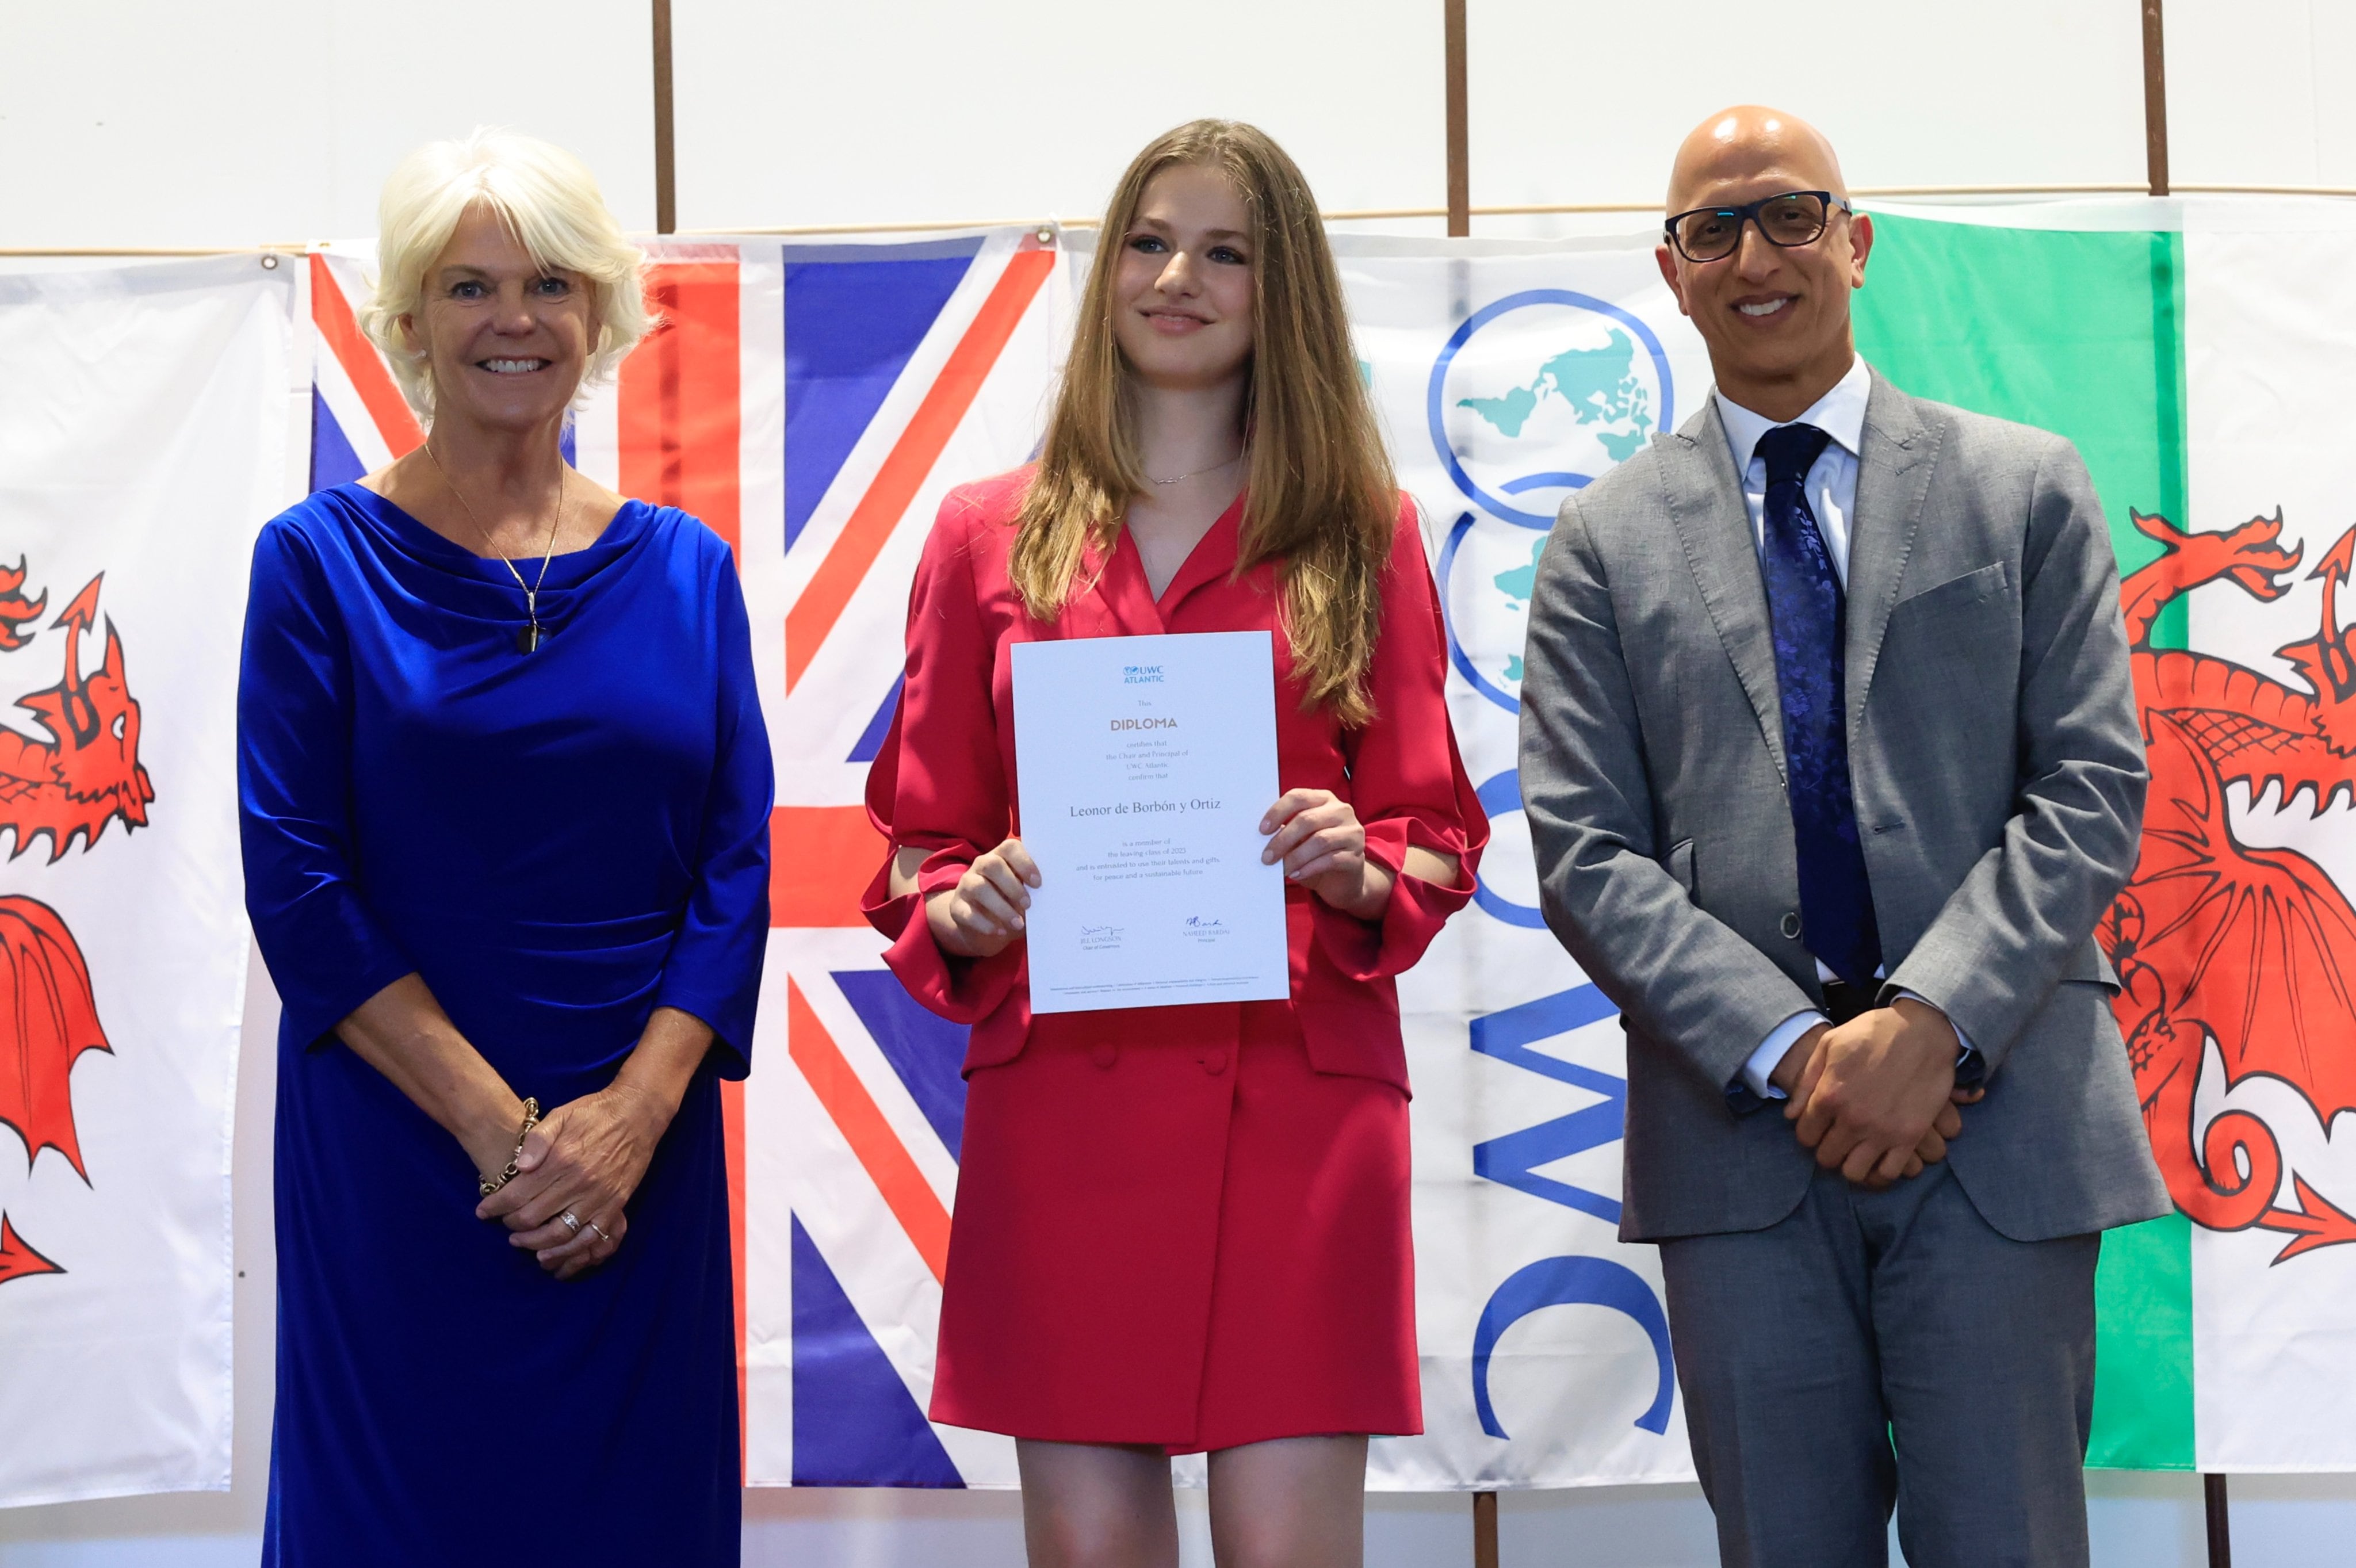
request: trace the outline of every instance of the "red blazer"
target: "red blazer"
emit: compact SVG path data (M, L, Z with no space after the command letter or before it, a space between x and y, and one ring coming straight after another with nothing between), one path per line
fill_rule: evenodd
M911 594L905 686L892 728L868 775L867 809L890 843L927 849L916 895L888 897L889 858L862 901L867 918L893 941L886 961L911 993L939 1015L972 1025L965 1071L1014 1059L1036 1030L1076 1030L1081 1039L1203 1038L1236 1033L1239 1003L1051 1015L1033 1022L1028 1004L1025 949L1020 940L989 961L949 959L935 945L920 900L956 883L972 860L1018 829L1011 647L1020 640L1269 628L1277 658L1277 736L1280 787L1325 789L1353 804L1366 830L1366 854L1398 876L1379 923L1344 915L1300 886L1286 886L1292 1008L1313 1067L1408 1085L1393 976L1414 965L1447 918L1468 900L1488 824L1458 754L1444 700L1446 654L1440 613L1410 503L1403 496L1391 558L1381 582L1382 622L1367 686L1377 714L1365 728L1344 728L1322 706L1306 710L1280 619L1271 564L1235 575L1241 499L1214 524L1156 602L1134 543L1123 530L1108 559L1092 545L1076 591L1054 623L1031 618L1007 576L1014 510L1031 472L1028 467L953 490L928 537ZM1457 857L1461 870L1453 886L1398 875L1407 845Z

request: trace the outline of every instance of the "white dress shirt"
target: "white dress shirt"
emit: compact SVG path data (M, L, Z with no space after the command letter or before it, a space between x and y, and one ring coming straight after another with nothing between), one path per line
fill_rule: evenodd
M1803 478L1804 491L1836 573L1846 591L1860 447L1872 375L1864 360L1856 357L1846 375L1794 422L1823 429L1831 438ZM1761 439L1779 424L1713 392L1741 485L1757 550L1764 553L1766 462L1756 451ZM1762 1099L1783 1099L1783 1091L1772 1086L1769 1078L1789 1049L1811 1026L1830 1021L1815 1010L1799 1011L1772 1029L1740 1069L1741 1082ZM1823 981L1837 978L1819 961L1817 973ZM1971 1048L1958 1027L1957 1036L1966 1056ZM1900 993L1935 1006L1910 991Z
M1755 452L1761 438L1782 423L1805 423L1826 431L1831 438L1804 478L1804 490L1836 572L1846 590L1859 452L1871 378L1866 361L1858 357L1841 380L1795 421L1778 422L1737 404L1720 392L1713 392L1736 468L1740 474L1756 549L1764 550L1766 461Z

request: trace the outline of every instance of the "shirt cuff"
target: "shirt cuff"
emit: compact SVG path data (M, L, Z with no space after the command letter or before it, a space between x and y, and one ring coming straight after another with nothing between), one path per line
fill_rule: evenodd
M1960 1025L1930 999L1901 986L1895 993L1895 996L1914 1000L1939 1012L1949 1023L1958 1040L1959 1051L1956 1065L1957 1087L1976 1087L1985 1077L1983 1059Z
M1739 1076L1740 1085L1761 1101L1787 1099L1785 1091L1772 1085L1771 1076L1794 1044L1815 1025L1830 1022L1823 1014L1812 1010L1795 1013L1774 1028L1744 1063Z

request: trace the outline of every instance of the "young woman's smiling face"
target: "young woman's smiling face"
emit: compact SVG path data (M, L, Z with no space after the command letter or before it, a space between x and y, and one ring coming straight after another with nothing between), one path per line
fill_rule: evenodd
M1132 220L1119 241L1114 292L1114 335L1131 371L1150 385L1173 390L1221 386L1245 372L1252 355L1254 289L1250 214L1230 178L1216 167L1174 164L1148 181Z

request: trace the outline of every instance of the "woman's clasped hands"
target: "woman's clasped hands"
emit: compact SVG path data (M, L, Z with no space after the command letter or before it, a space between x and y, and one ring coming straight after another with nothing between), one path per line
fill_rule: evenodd
M669 1120L651 1092L618 1082L552 1110L524 1137L515 1176L478 1204L477 1218L503 1223L511 1233L510 1244L534 1251L541 1267L560 1280L573 1279L613 1257L628 1230L626 1205L642 1178Z

